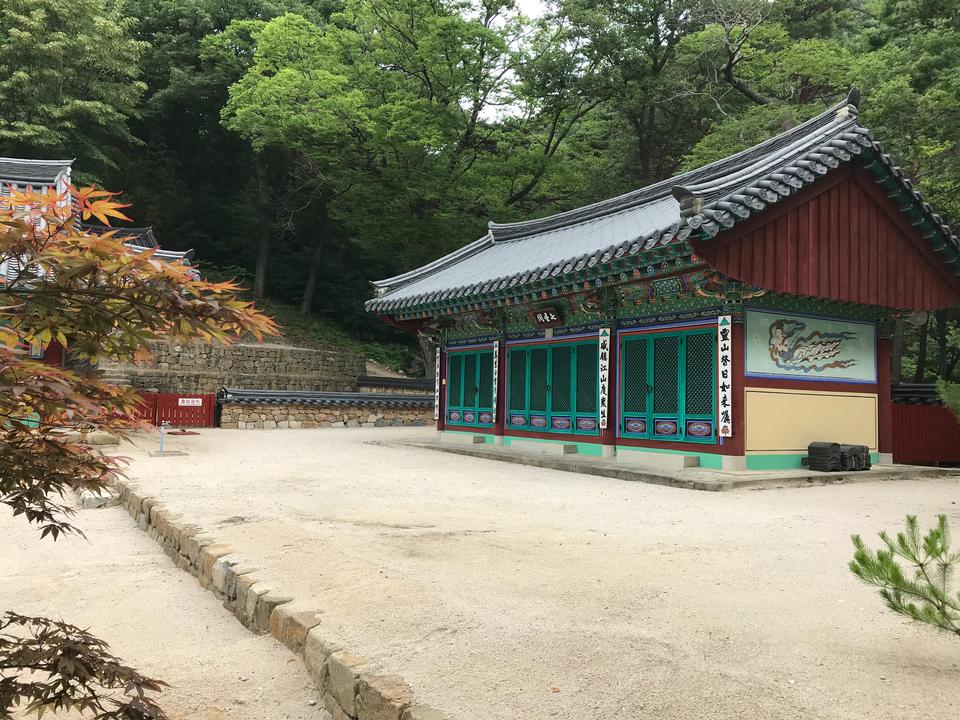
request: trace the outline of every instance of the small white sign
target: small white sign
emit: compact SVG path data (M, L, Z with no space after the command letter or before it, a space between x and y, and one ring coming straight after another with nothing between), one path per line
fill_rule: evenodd
M439 420L440 404L440 398L441 376L440 368L441 362L441 351L439 345L436 349L435 358L435 393L434 420Z
M732 418L733 411L732 370L733 359L732 346L732 334L733 326L730 315L718 316L718 331L717 335L718 349L717 355L718 363L718 436L723 437L733 437Z
M178 406L185 407L198 407L203 405L203 398L178 398Z
M606 429L608 425L609 368L610 344L611 332L609 328L603 328L599 329L598 354L599 401L599 429Z

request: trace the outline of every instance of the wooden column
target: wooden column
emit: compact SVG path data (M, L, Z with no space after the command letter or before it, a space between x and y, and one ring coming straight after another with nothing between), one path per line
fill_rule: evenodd
M505 336L501 336L499 340L497 385L494 390L496 395L496 409L493 430L495 444L502 444L502 439L507 422L507 414L509 410L507 406L507 379L508 375L506 341Z
M733 437L725 438L720 450L722 455L743 456L745 452L745 366L746 360L745 323L734 320L733 325L733 356L732 387L733 409L732 417L733 423Z
M878 408L878 452L882 455L888 455L881 458L881 462L892 462L893 434L891 372L891 355L892 341L888 338L879 338L877 342L877 376Z
M436 427L439 432L445 430L446 393L447 395L446 380L447 354L445 345L440 345L440 372L439 374L440 380L439 416L436 422Z

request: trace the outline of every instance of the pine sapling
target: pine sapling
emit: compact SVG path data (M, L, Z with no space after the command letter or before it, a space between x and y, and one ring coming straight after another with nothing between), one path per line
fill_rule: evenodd
M916 515L907 515L906 528L893 539L884 531L878 535L887 548L872 552L858 535L851 536L856 552L849 566L850 570L866 583L879 587L881 596L889 608L914 620L926 623L960 637L960 594L953 583L954 571L960 560L960 552L951 552L949 528L946 515L940 514L936 525L921 537ZM906 567L902 567L899 561L905 561Z

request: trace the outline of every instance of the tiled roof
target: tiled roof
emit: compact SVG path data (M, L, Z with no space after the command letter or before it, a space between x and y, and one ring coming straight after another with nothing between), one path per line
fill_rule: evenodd
M552 281L579 280L586 271L598 277L608 268L612 276L626 260L656 256L661 248L685 241L692 232L712 236L815 181L820 176L858 156L869 153L877 172L884 172L909 198L948 251L960 249L960 244L943 221L914 189L868 130L857 124L858 93L854 89L844 101L815 117L764 142L729 157L625 195L538 220L507 224L490 223L488 234L469 245L411 272L373 283L379 295L365 304L368 311L386 314L415 311L432 307L483 303L508 294L519 295Z
M111 230L115 232L116 237L124 239L125 242L144 248L152 248L159 247L159 243L154 234L152 226L138 228L126 227L114 227L91 223L82 223L81 226L84 231L100 235Z
M53 184L62 173L66 173L70 171L73 160L44 160L24 159L0 157L0 184L40 183L48 185Z
M290 404L407 407L433 407L434 397L430 395L407 395L396 393L334 392L316 391L299 391L255 390L222 388L217 394L217 401L222 404Z

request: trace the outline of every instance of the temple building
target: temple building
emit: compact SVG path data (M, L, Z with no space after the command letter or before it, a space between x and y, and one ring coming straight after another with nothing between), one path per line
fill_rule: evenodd
M806 122L733 156L625 195L541 219L509 224L491 223L485 236L416 270L374 283L377 295L366 308L398 326L433 337L438 344L435 417L443 436L539 450L610 456L656 466L731 469L799 468L811 441L833 441L867 445L874 462L891 462L891 438L890 341L894 319L960 305L960 242L858 119L856 92L843 102Z
M64 205L71 202L71 177L73 160L44 160L0 157L0 197L9 197L12 190L42 192L50 189L63 197ZM116 237L121 238L129 251L138 253L153 250L156 258L171 262L178 262L189 266L194 254L194 250L176 251L161 249L152 228L119 228L89 223L81 223L81 228L85 233L98 234L114 230ZM44 346L37 344L24 348L33 357L51 365L60 366L65 362L64 348L54 340ZM0 286L16 281L20 274L20 258L3 256L0 260ZM192 276L199 277L197 270L191 270Z

